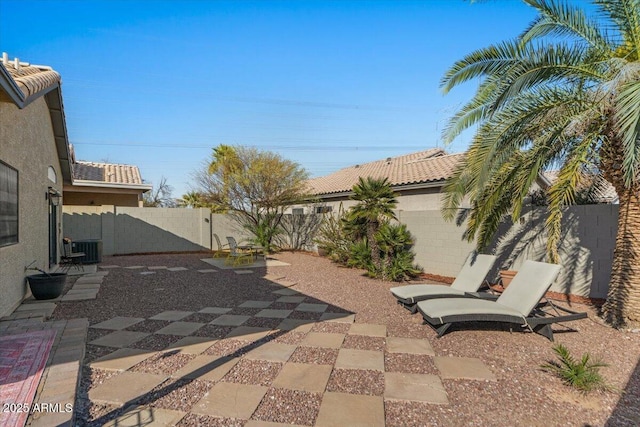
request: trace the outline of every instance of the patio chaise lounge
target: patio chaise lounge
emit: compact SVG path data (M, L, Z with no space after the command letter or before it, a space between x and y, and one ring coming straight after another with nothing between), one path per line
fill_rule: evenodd
M531 261L525 261L513 280L496 301L476 298L451 298L423 301L417 303L417 308L423 316L425 322L435 329L439 337L445 334L448 328L454 323L463 322L484 321L514 323L540 334L553 341L553 332L550 324L580 319L587 317L587 313L578 313L553 305L550 300L542 303L542 299L560 272L560 266L553 264ZM560 316L560 310L568 314Z
M485 280L485 278L496 260L496 256L480 254L476 255L472 253L468 257L464 265L454 281L450 286L433 284L425 284L409 285L391 288L390 291L397 299L399 304L406 308L412 313L416 313L417 310L416 303L424 300L440 298L445 298L466 297L471 296L469 293L478 291Z

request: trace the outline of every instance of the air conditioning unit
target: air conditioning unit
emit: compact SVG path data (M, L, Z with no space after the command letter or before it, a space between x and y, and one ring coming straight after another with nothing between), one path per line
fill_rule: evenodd
M73 241L72 246L73 252L82 252L86 255L80 260L84 264L95 264L101 262L102 254L102 240L80 240L78 241Z

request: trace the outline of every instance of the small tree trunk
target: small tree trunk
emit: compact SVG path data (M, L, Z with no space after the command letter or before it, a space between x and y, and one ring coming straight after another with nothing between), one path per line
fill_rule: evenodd
M603 318L614 327L640 327L640 193L640 185L636 184L633 188L623 190L618 188L619 204L618 229L616 239L610 283L606 302L603 307Z
M371 257L373 265L380 271L381 264L380 253L377 242L375 238L375 235L377 231L377 224L374 222L369 222L367 225L367 238L369 246L371 253Z

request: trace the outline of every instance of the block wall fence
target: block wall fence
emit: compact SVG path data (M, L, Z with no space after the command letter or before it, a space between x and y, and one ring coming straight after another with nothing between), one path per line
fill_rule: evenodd
M205 251L218 249L211 233L216 233L225 243L225 236L234 236L239 241L249 239L249 235L227 215L211 214L208 209L146 208L103 206L63 206L63 224L64 236L77 240L102 240L103 255L120 255L138 253ZM562 244L560 249L562 273L551 289L557 292L593 298L606 298L617 229L618 205L587 205L569 207L564 214ZM396 211L399 222L406 224L415 239L416 262L427 273L455 277L470 252L476 247L463 239L463 227L444 221L439 210ZM544 261L546 255L543 208L536 208L525 213L516 224L504 223L497 239L484 252L498 255L498 260L488 278L497 281L499 269L518 270L523 261L528 259Z

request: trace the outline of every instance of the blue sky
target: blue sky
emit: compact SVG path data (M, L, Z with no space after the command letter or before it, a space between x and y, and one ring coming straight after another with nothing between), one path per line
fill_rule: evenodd
M49 65L61 74L68 133L79 160L134 164L140 167L144 180L154 184L166 176L176 198L189 190L193 172L210 157L211 149L221 143L252 146L276 152L306 168L312 176L321 176L347 166L442 145L440 133L449 116L472 95L475 85L463 86L444 96L438 84L447 68L470 51L517 36L535 16L532 9L516 0L470 1L459 0L387 1L204 1L108 1L0 0L0 50L29 63ZM465 151L470 138L467 132L446 149L451 152Z

